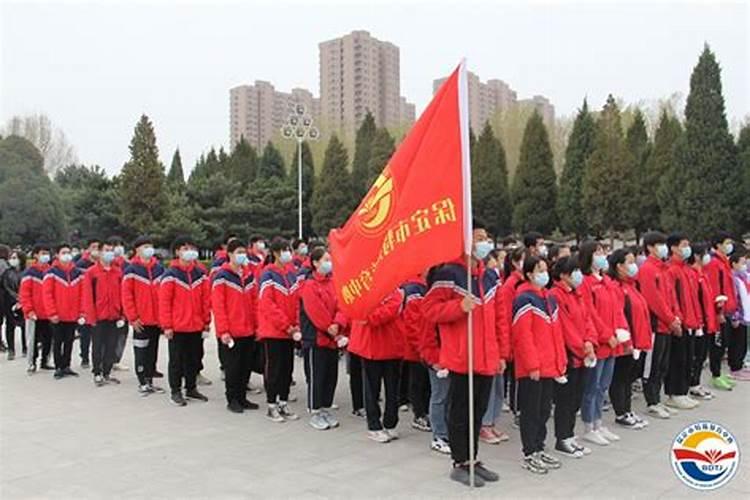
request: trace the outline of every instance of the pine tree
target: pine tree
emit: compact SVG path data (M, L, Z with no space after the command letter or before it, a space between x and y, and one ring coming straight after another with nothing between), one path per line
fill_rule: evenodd
M743 200L741 187L742 182L736 146L728 130L722 91L720 68L712 51L706 45L692 74L685 112L685 132L675 146L674 175L680 190L672 193L678 197L677 208L678 229L685 231L695 239L708 237L719 228L734 232L739 231L742 219L747 220L747 200Z
M303 142L302 145L302 203L303 235L309 235L311 232L312 217L311 206L310 206L315 186L315 172L312 152L308 142ZM290 170L289 183L293 187L296 197L298 188L298 158L296 150L290 161ZM297 214L297 208L295 208L293 213Z
M258 158L255 150L245 139L243 135L234 148L228 162L227 171L229 178L236 182L244 184L250 184L255 180L258 168Z
M549 233L555 229L557 223L556 210L557 186L553 163L553 158L547 131L542 118L538 112L534 112L526 125L521 146L518 168L514 177L512 189L513 210L512 221L515 232L524 232L532 230Z
M673 167L675 146L683 132L682 127L678 119L663 109L658 127L655 133L653 150L647 163L646 174L646 184L649 189L649 204L654 213L655 219L654 224L659 223L662 228L678 228L677 209L677 198L674 194L680 192L679 188L676 183L675 175L676 171Z
M588 234L589 229L586 215L583 210L583 180L586 164L593 151L596 132L596 124L592 115L589 111L587 102L584 98L582 107L576 117L565 154L565 163L561 174L557 207L557 211L560 221L560 227L563 232L569 234L574 234L579 241Z
M165 186L165 169L158 157L158 150L152 123L146 115L142 115L134 130L134 135L129 146L130 152L130 160L123 166L120 176L120 196L121 222L129 231L129 236L154 232L165 216L168 202Z
M496 137L488 121L472 150L472 202L474 215L486 224L491 234L496 237L508 234L511 230L512 205L510 199L504 149L499 139Z
M319 236L325 237L331 229L341 226L348 218L359 200L354 200L352 195L351 176L347 169L348 159L347 151L334 133L330 139L326 149L322 166L313 196L312 205L313 228Z
M286 177L286 170L283 158L279 150L269 141L265 147L260 162L257 175L258 178L265 178L276 177L282 179Z
M369 172L366 184L367 191L375 180L383 171L395 150L395 141L386 128L380 128L376 131L371 148L371 155L369 160L368 171Z
M355 143L355 151L352 163L352 180L354 191L354 197L357 199L362 199L370 186L367 183L370 177L369 166L372 149L372 145L377 129L373 115L368 111L357 132Z
M634 192L631 172L634 162L624 142L620 112L613 96L609 95L606 103L598 119L594 149L587 163L583 181L583 206L591 228L598 235L602 235L609 230L622 231L632 228Z
M750 123L746 123L740 131L737 144L740 166L743 177L743 198L746 203L739 208L745 207L744 214L740 218L745 220L742 229L745 233L750 232L750 214L747 209L747 200L750 200Z
M647 181L647 163L652 147L648 137L644 116L640 109L636 109L632 123L626 132L626 145L633 159L633 168L629 171L630 182L633 186L634 193L633 208L633 225L636 235L636 240L640 240L640 234L653 227L658 223L656 198L650 198L651 193Z
M168 175L166 181L169 188L176 190L181 190L185 188L185 180L179 148L177 148L174 153Z

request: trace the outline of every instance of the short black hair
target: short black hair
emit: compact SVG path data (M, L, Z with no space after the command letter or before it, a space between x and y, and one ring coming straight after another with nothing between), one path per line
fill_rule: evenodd
M578 255L579 264L582 272L587 275L591 274L593 259L593 255L598 248L602 248L601 243L595 240L588 239L581 243Z
M223 238L222 241L224 244L228 245L231 240L238 238L237 234L233 232L229 232L225 233Z
M270 244L270 249L271 253L278 252L282 251L286 249L290 249L289 241L282 237L278 236L273 238Z
M308 244L308 246L311 251L318 247L326 248L326 245L324 241L317 239L313 239L315 240L311 240Z
M132 244L133 248L137 248L143 245L144 245L148 244L153 245L153 239L151 236L145 235L141 235L134 240Z
M302 244L306 244L304 239L296 238L294 238L291 243L291 245L292 249L296 251Z
M103 243L113 246L123 245L124 247L124 243L123 239L118 236L113 236L109 238Z
M246 246L245 242L236 237L232 239L227 243L227 248L226 250L228 254L232 253L238 248L245 248Z
M253 245L257 242L259 241L263 241L264 239L263 237L257 234L254 234L253 236L252 234L249 240L249 245Z
M667 241L667 245L670 249L674 246L678 246L682 241L689 241L687 234L682 232L673 232L668 236Z
M93 237L86 240L86 247L88 247L95 243L97 244L101 244L101 239L97 237Z
M512 263L522 260L527 252L523 247L517 247L506 253L505 261L503 265L503 274L506 278L510 276L514 269Z
M625 262L628 255L635 255L633 248L629 247L624 247L616 250L609 255L608 260L609 264L608 273L609 276L614 279L619 280L619 276L617 270L617 265L621 264Z
M695 263L698 258L702 258L708 252L709 248L708 244L704 242L699 242L691 244L691 249L692 251L690 256L687 260L688 263L691 264Z
M572 274L575 270L579 268L577 256L572 255L567 257L563 257L556 261L552 269L551 276L554 281L558 281L563 274L568 275Z
M60 253L60 251L66 248L70 250L72 248L71 245L66 242L60 242L55 248L55 252L56 254Z
M716 248L723 243L726 239L734 240L733 235L727 231L722 230L716 232L711 239L711 244L712 248Z
M740 248L732 253L729 257L730 264L735 264L739 262L741 258L745 257L747 256L747 252L743 249Z
M176 237L173 241L171 246L171 250L173 253L183 246L188 245L197 247L196 243L191 236L185 235L181 235Z
M540 233L536 231L530 231L523 236L523 243L526 248L530 248L536 245L539 239L544 240L544 236Z
M473 218L472 223L472 229L475 230L487 230L487 227L485 223L481 219L477 218Z
M503 238L501 242L502 246L505 247L509 247L518 245L518 241L515 237L511 236L506 236L508 237Z
M35 255L42 251L45 251L50 252L51 250L50 245L42 243L35 243L32 249L32 255Z
M327 252L326 248L324 247L318 246L314 248L310 254L310 258L311 262L316 262L320 260Z
M648 253L648 247L653 246L659 244L667 244L667 238L665 234L659 231L652 231L646 233L643 237L643 246L644 252Z
M557 260L557 258L561 250L570 248L569 247L569 246L565 244L552 244L548 252L548 260L553 261Z
M534 256L527 256L524 261L523 270L523 275L524 279L528 281L527 275L533 272L538 264L542 262L547 262L540 257Z

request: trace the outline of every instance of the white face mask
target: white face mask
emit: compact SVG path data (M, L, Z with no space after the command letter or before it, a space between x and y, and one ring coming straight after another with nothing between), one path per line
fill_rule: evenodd
M8 260L8 264L12 267L17 268L20 266L20 262L18 258L17 257L13 257Z

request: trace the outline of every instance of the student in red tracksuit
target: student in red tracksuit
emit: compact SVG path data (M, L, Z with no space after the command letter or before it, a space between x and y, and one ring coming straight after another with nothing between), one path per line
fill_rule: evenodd
M257 292L253 276L247 266L248 261L246 244L235 237L226 244L226 262L213 272L211 291L211 306L214 316L216 335L219 342L219 357L225 373L225 394L227 401L227 409L234 413L243 413L245 409L259 409L258 405L247 400L245 393L249 381L255 348L256 314L255 304Z
M689 265L686 260L691 256L692 250L687 235L677 232L669 235L667 245L670 250L670 257L667 268L667 273L674 289L674 293L681 316L682 324L682 335L673 335L671 339L669 371L665 379L665 393L668 397L665 403L669 407L681 409L691 409L697 407L699 403L688 396L690 373L690 362L693 356L695 331L700 327L698 296L694 281L690 277Z
M280 424L288 420L296 420L300 418L288 408L289 393L293 370L294 342L302 339L299 324L299 299L297 293L296 275L287 268L292 258L291 249L288 242L282 238L273 238L267 261L260 278L257 313L258 321L257 337L263 344L265 356L265 365L264 382L268 404L267 419Z
M299 239L295 238L292 242L293 258L291 262L297 272L308 259L309 249L307 243L303 239Z
M669 250L666 244L668 238L661 232L649 232L643 236L643 245L647 258L639 269L638 278L639 289L649 306L652 329L654 333L653 349L645 361L644 376L647 380L643 390L649 413L661 419L670 418L670 410L660 402L660 394L663 381L669 369L671 335L682 335L682 322L677 308L671 281L667 273L667 266L664 260L668 258Z
M257 283L259 282L261 274L264 268L268 254L267 246L265 240L259 235L254 235L249 239L248 254L249 262L248 266L253 273Z
M715 388L722 390L731 390L736 383L726 374L721 374L722 359L732 341L731 315L737 310L736 292L729 257L734 252L734 243L732 237L728 232L720 231L711 240L712 249L711 260L704 268L712 291L716 294L715 301L717 320L720 326L720 332L714 336L714 342L710 345L709 362L712 378L712 383Z
M483 261L494 247L484 228L475 222L473 234L470 280L467 271L466 262L463 258L440 266L431 275L432 284L423 301L423 314L437 325L440 345L438 365L441 369L449 371L450 383L448 394L448 434L453 464L450 479L470 486L470 460L475 462L475 484L498 481L498 475L477 460L479 436L482 418L487 408L493 377L505 370L505 360L501 358L498 343L498 331L496 294L498 290L498 276L496 272L484 269ZM469 434L468 406L469 402L469 360L467 351L468 331L468 313L472 311L472 335L474 348L473 365L473 391L474 407L473 436ZM469 438L474 440L474 457L469 454Z
M499 347L501 351L501 357L506 360L506 369L504 373L504 381L506 388L504 395L514 416L514 423L518 426L518 419L516 403L516 383L513 366L511 345L512 315L513 304L516 294L516 289L523 281L522 271L523 267L523 261L526 251L522 246L507 252L504 264L504 279L498 293L496 316L498 323Z
M525 259L523 271L525 281L519 288L514 304L513 329L512 333L516 378L518 382L518 399L523 457L522 466L533 473L546 474L548 470L560 468L562 463L543 449L547 433L546 423L549 418L555 383L567 383L565 376L567 360L557 301L546 289L549 279L546 262L540 257L530 256Z
M347 346L348 340L346 335L347 319L339 308L334 286L331 276L332 268L331 256L324 247L315 247L311 254L312 274L302 282L300 290L301 304L305 314L301 321L301 328L304 339L310 342L305 351L309 370L308 385L308 406L311 412L310 426L317 430L324 430L338 427L339 423L330 410L332 406L338 378L338 349Z
M98 238L91 238L86 241L87 247L79 257L74 257L74 264L84 272L96 263L100 257L101 240ZM81 368L88 369L90 364L91 326L84 324L77 327L79 335L79 350L81 362Z
M44 305L52 325L53 337L53 352L55 364L54 379L60 379L66 376L79 376L70 367L70 359L76 326L84 323L81 301L83 276L83 271L74 265L70 245L63 243L56 248L56 261L47 271L43 280L43 295Z
M576 415L581 405L583 393L584 362L591 364L596 360L595 348L597 344L597 334L579 289L583 282L584 278L579 266L577 256L559 258L552 269L553 285L549 293L557 300L561 327L567 355L566 384L554 384L554 416L556 441L555 449L563 455L579 458L591 451L577 442L574 433Z
M396 428L398 422L398 396L400 367L403 356L403 332L398 320L403 302L403 292L398 288L392 292L363 320L353 320L349 351L362 358L362 363L366 412L369 433L368 437L377 442L386 443L399 437ZM382 413L379 404L381 385L385 385L385 407Z
M198 256L197 246L190 237L180 236L171 244L174 258L169 268L164 274L160 282L158 312L162 329L169 342L168 376L171 393L171 401L178 406L186 406L185 397L206 402L207 397L196 389L196 378L201 366L202 348L202 332L208 331L210 318L210 290L207 275L196 263ZM186 391L184 397L182 393L183 379Z
M107 241L102 244L98 261L86 271L84 277L82 295L82 307L87 325L91 327L92 369L95 384L100 387L107 383L120 384L119 380L110 375L115 358L115 352L118 339L118 330L124 326L121 295L122 270L114 265L115 255L113 241Z
M400 287L405 297L400 319L404 345L403 362L408 373L408 396L414 416L411 427L424 432L430 432L431 428L428 416L428 409L430 394L430 381L428 371L420 356L419 347L426 329L434 332L434 325L425 318L422 311L422 303L427 290L426 283L423 276L417 276L407 281Z
M153 240L147 236L140 236L133 243L135 254L124 270L121 295L124 314L133 331L133 343L135 370L139 385L139 392L143 397L155 393L164 393L163 389L153 384L153 379L157 376L156 367L160 337L162 332L159 324L158 305L158 295L160 280L165 271L163 266L154 256Z
M620 439L604 425L602 418L603 404L614 375L616 356L624 354L618 348L618 330L622 336L627 334L627 323L623 313L622 305L617 302L613 289L613 284L606 274L609 266L603 247L599 242L589 240L582 243L579 254L579 262L585 279L580 289L597 334L596 365L586 368L584 375L584 390L581 414L585 427L584 440L601 446L605 446Z
M709 400L714 398L713 393L701 385L701 375L708 355L709 349L719 331L719 324L716 312L715 294L712 289L704 269L711 261L711 256L707 245L699 243L693 244L691 255L688 260L690 277L694 284L698 296L697 301L700 326L695 332L693 357L690 361L690 384L689 394L694 398L701 400Z
M613 378L609 391L610 398L615 415L615 422L622 427L637 430L645 428L648 422L632 411L632 384L642 376L645 357L645 353L652 348L652 334L647 303L634 284L638 271L635 254L631 248L622 248L614 251L609 257L609 276L614 284L613 291L617 307L621 308L627 322L627 329L630 333L630 340L619 343L616 349L616 358Z
M50 266L49 263L51 259L50 248L42 244L36 244L31 252L35 262L26 268L22 277L19 292L19 299L24 316L26 320L35 321L35 341L33 346L29 346L29 357L28 370L30 374L37 370L37 358L40 357L40 367L46 371L54 368L48 364L52 343L52 331L49 319L49 314L45 307L43 295L43 279ZM38 348L41 343L41 356Z

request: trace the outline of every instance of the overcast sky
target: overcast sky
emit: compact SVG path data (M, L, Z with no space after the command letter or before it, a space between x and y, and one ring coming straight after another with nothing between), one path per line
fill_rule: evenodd
M574 114L585 95L592 106L600 107L610 91L627 102L658 99L679 91L687 95L690 73L706 40L712 46L720 63L729 120L739 120L750 114L750 2L582 2L578 1L516 2L373 1L351 2L288 1L187 3L171 1L137 2L0 2L0 122L4 123L11 115L43 112L65 131L82 161L116 172L127 158L132 129L142 112L154 121L162 159L167 165L175 146L179 146L188 170L200 153L212 145L227 147L229 133L228 88L260 79L271 81L280 91L302 86L318 94L318 43L362 28L400 47L402 93L422 110L431 96L433 79L449 73L463 55L482 80L497 78L507 81L521 98L540 93L550 98L560 115Z

